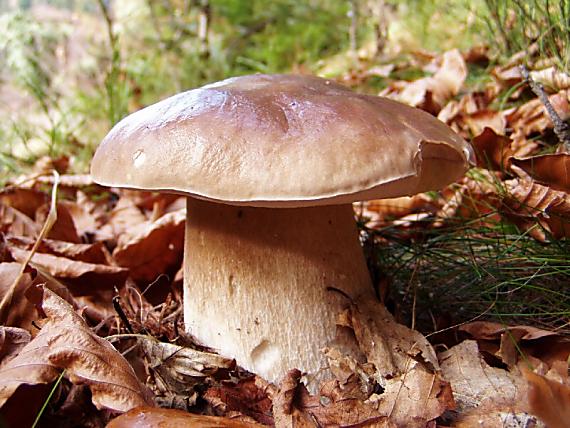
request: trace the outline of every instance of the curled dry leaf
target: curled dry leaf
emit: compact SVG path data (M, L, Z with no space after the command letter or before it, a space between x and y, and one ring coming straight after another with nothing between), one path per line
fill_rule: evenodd
M485 321L477 321L460 326L459 330L468 334L474 339L487 342L486 348L511 368L518 362L533 359L545 365L549 368L554 367L559 363L567 361L570 356L570 340L556 332L548 331L529 326L507 326L497 323ZM488 342L494 342L498 344L492 348ZM521 357L522 352L525 356Z
M546 240L545 229L556 239L570 236L570 194L558 191L526 179L512 179L504 182L508 195L503 201L502 213L524 230L529 230L533 237L543 242ZM544 230L536 228L537 221Z
M87 326L81 317L75 313L70 305L49 290L43 288L41 307L48 320L36 337L21 349L18 355L0 368L0 405L4 405L10 396L22 385L32 385L52 383L64 369L65 375L72 383L87 385L91 390L93 402L97 408L120 412L124 412L138 406L152 406L152 402L146 389L137 379L133 370L119 352L112 347L110 343L94 334Z
M506 113L507 124L513 129L514 134L519 134L527 136L533 133L540 133L549 128L553 128L553 124L542 102L538 99L534 99ZM550 102L562 120L564 121L570 118L570 108L569 99L570 91L564 90L548 97Z
M567 74L557 69L557 68L553 66L540 70L534 70L530 72L530 77L536 82L540 83L548 89L549 88L558 91L570 88L570 76Z
M256 375L236 383L230 382L223 382L220 386L210 387L203 397L209 404L216 414L222 414L227 417L233 417L248 422L253 420L265 425L274 425L274 420L272 414L272 401L269 395L272 387Z
M68 242L49 239L44 239L39 245L36 252L52 254L59 257L63 257L87 263L100 264L105 264L107 260L104 248L102 242L97 242L93 244L77 244ZM31 250L36 240L24 237L7 237L8 244L25 250Z
M387 378L393 378L407 373L410 369L410 364L412 360L422 361L429 370L437 371L439 367L436 355L432 347L422 334L396 322L393 317L381 303L372 301L360 301L351 307L349 315L350 325L354 332L360 350L365 354L367 361L375 366L376 370L377 382L384 386Z
M410 105L422 108L432 113L437 114L442 108L453 96L457 95L467 76L467 68L464 60L458 50L455 49L444 53L441 58L441 64L433 76L420 79L410 83L396 85L382 92L381 95L388 96ZM400 90L394 89L400 86Z
M181 262L182 258L184 238L184 227L186 212L185 209L163 215L155 222L148 221L131 228L119 237L118 244L113 253L113 257L120 266L128 267L132 278L141 281L153 281L159 275L170 270Z
M96 239L108 242L109 243L114 246L119 236L129 230L129 229L147 221L145 216L132 200L126 197L122 197L103 222L104 224L96 231Z
M569 386L548 378L526 370L523 373L529 385L529 411L547 424L548 428L563 428L567 427L570 420L570 388Z
M395 218L399 218L406 215L418 212L423 212L427 211L431 212L435 211L436 202L430 197L424 193L422 193L409 197L390 198L381 200L374 200L354 203L354 207L357 215L368 217L373 224Z
M570 193L570 154L564 153L556 153L530 157L531 158L521 159L514 158L510 161L515 165L521 168L535 180L540 183L548 186L554 189Z
M467 340L439 354L443 376L452 385L457 409L456 419L453 425L460 427L483 426L491 428L502 427L511 415L523 419L528 418L529 407L527 398L528 394L528 388L526 382L518 373L514 374L505 370L489 366L481 357L476 341Z
M21 328L0 326L0 367L5 365L20 353L21 349L29 343L32 338L30 333L26 330Z
M499 135L495 130L489 127L485 127L482 132L472 139L472 144L477 154L477 162L478 166L494 170L503 171L507 169L509 160L513 153L511 147L511 139L503 135Z
M32 257L30 264L39 270L44 271L57 278L70 279L82 278L87 282L100 281L100 285L104 288L109 288L122 285L126 280L128 273L126 269L119 267L100 264L87 263L49 254L41 253L35 253ZM29 252L13 246L8 246L8 250L13 258L17 261L21 263L27 258Z
M6 319L1 321L4 326L13 326L26 328L30 327L32 322L37 316L34 306L25 297L25 292L32 283L33 279L31 272L24 272L15 289ZM0 300L4 297L5 293L9 290L19 274L21 267L20 263L0 263Z
M25 188L17 187L15 188L5 188L0 193L0 202L13 208L23 213L30 218L34 217L37 209L41 206L49 202L48 194L31 188Z
M431 346L421 334L395 322L384 306L377 302L358 302L338 321L342 327L352 328L357 346L365 357L366 364L356 363L343 359L332 362L336 373L341 373L341 382L335 381L321 388L321 395L327 398L330 404L327 408L317 404L319 399L314 397L309 397L304 386L296 391L306 402L302 409L296 400L298 410L307 412L325 426L329 424L349 425L373 422L381 426L424 427L429 421L433 421L447 410L454 408L454 403L449 384L441 379L438 373L439 365L436 355ZM384 392L370 395L372 382L379 384ZM350 368L354 368L354 376L345 374ZM334 358L335 352L328 351L329 359ZM349 338L345 334L343 343Z
M169 343L159 342L151 337L145 338L139 337L138 342L142 348L151 375L157 388L155 395L166 395L171 392L181 393L190 396L196 384L203 384L207 378L227 378L227 371L235 368L235 361L212 353L203 352Z
M9 235L17 236L38 237L41 227L30 218L21 212L9 206L0 203L0 231Z
M67 207L67 203L59 202L57 204L57 219L55 223L49 231L47 237L52 239L75 243L80 243L81 240L78 234L72 217ZM50 208L50 204L45 204L37 210L35 218L38 224L45 224Z
M180 410L159 408L140 407L132 410L116 418L107 424L106 428L147 428L151 427L172 428L186 427L203 428L243 428L261 426L257 424L241 422L238 420L213 416L208 416L191 414Z
M343 394L333 382L333 386L321 392L321 396L310 396L305 386L300 382L301 374L300 370L294 369L289 372L281 382L279 390L274 399L273 411L275 419L275 425L281 427L303 427L330 426L371 426L391 428L398 427L396 423L390 421L388 416L382 414L373 406L360 399Z
M500 202L497 187L494 183L498 180L496 174L486 170L481 170L480 173L483 178L476 180L469 177L465 177L459 181L458 186L451 186L444 190L443 194L446 201L436 215L437 220L434 222L434 226L441 226L445 220L452 219L473 219L482 225L489 224L495 224L500 218L496 212Z

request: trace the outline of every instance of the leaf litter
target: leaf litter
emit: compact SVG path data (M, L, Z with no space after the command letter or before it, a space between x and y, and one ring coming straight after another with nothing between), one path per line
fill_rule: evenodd
M81 420L86 426L102 426L121 412L108 426L139 426L144 423L207 426L368 426L391 427L479 426L564 426L569 399L568 360L570 345L563 334L530 327L478 322L453 329L456 338L445 346L400 323L380 302L358 302L337 318L337 340L324 351L335 378L319 386L319 393L311 395L304 384L303 374L293 368L277 386L239 368L234 362L198 345L184 332L180 284L185 211L183 197L105 188L95 185L89 176L65 174L68 162L38 161L37 175L0 192L0 292L5 293L14 282L25 259L30 261L17 283L7 319L0 331L0 402L5 413L15 399L41 405L50 388L57 388L44 420L59 417ZM478 155L476 172L438 193L354 204L358 216L371 230L391 227L409 231L409 239L414 239L413 226L442 229L458 218L484 223L501 220L511 222L541 242L569 237L568 154L556 144L549 115L537 99L529 99L517 62L491 70L494 81L475 91L465 92L470 64L490 64L485 48L462 54L455 49L438 56L420 52L411 62L429 76L411 82L394 79L382 93L429 111L473 143ZM551 69L531 70L532 77L546 85L551 103L563 119L570 117L567 76ZM389 80L399 67L371 64L338 79L356 86L377 75ZM61 196L55 206L58 218L47 236L37 240L50 207L48 189L57 181L45 173L57 166Z

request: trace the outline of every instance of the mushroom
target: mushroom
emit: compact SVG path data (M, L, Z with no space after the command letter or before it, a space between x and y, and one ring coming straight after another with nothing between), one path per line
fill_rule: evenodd
M335 339L335 318L352 301L375 298L359 239L351 202L408 195L440 188L464 175L473 154L469 145L444 124L423 111L383 98L359 94L327 79L297 75L254 75L232 78L172 96L126 117L109 132L94 154L91 171L95 182L109 186L187 194L187 212L184 269L184 313L186 330L205 345L235 359L239 365L273 382L295 367L317 380L329 377L322 349Z

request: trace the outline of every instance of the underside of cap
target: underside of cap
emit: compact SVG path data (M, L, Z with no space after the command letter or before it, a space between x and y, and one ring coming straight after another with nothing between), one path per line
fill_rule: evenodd
M348 203L352 201L408 195L440 188L462 176L472 155L470 146L444 124L425 112L385 98L358 94L329 80L308 76L284 75L253 75L229 79L176 95L126 117L112 129L97 150L92 163L92 174L95 181L108 186L179 192L203 199L238 205L285 207Z

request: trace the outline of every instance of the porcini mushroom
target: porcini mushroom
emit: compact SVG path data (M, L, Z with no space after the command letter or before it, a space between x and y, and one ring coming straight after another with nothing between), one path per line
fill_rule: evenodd
M351 203L355 201L402 196L437 189L463 176L472 153L468 144L441 122L426 113L388 99L359 94L329 80L314 77L291 75L252 75L229 79L179 94L134 113L115 125L100 145L92 161L92 178L102 185L180 193L188 196L184 268L184 313L186 329L201 342L272 382L294 367L318 378L327 378L326 363L321 351L335 336L335 318L350 301L375 298L360 244Z

